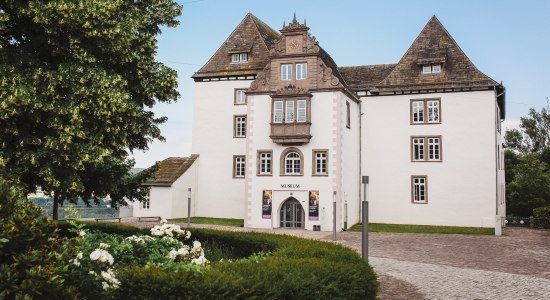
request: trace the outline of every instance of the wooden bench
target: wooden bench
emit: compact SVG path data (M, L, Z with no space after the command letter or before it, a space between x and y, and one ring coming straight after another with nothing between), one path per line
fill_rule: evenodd
M109 217L105 218L95 218L96 223L97 222L102 221L117 220L118 220L119 223L121 223L121 217Z
M160 221L161 219L161 217L159 216L151 216L147 217L138 217L138 222L147 221Z

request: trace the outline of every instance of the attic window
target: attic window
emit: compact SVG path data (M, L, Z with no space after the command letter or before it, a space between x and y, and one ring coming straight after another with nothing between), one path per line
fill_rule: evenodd
M441 64L427 64L422 66L422 74L436 74L441 73L442 69L442 68Z
M231 59L231 63L244 63L248 62L248 53L234 53L236 54L232 54Z

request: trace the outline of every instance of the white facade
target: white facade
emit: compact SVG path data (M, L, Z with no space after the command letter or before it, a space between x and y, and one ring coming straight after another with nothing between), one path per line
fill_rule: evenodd
M192 153L201 155L184 174L169 187L152 187L149 210L134 209L135 215L145 216L182 217L187 215L186 200L187 187L193 187L192 216L244 219L245 227L264 228L293 227L331 231L335 215L337 231L361 222L362 176L369 176L368 198L370 207L370 222L381 223L484 227L501 226L498 217L505 215L503 147L500 129L505 89L476 69L434 16L398 64L339 68L308 32L309 27L294 20L278 34L249 13L204 67L196 73ZM246 91L246 99L239 98L237 91ZM302 104L302 119L298 120L300 100ZM439 40L438 45L428 45L434 40ZM419 113L425 118L418 123Z
M497 150L495 110L495 92L490 90L452 93L437 93L426 95L375 96L362 98L362 128L362 173L370 176L369 196L371 213L370 220L376 223L416 224L484 227L495 227L497 187L503 183L503 171L501 167L497 179L497 151L501 151L500 157L502 158L502 147ZM410 100L427 98L440 99L440 124L411 125ZM412 161L411 140L412 136L441 136L441 161ZM427 175L428 195L427 203L412 203L411 198L411 175ZM498 214L505 216L502 207Z
M191 198L196 200L198 195L197 191L198 177L198 161L196 161L187 169L188 170L169 186L151 186L149 194L149 202L141 202L135 201L133 204L133 217L160 217L166 219L188 217L188 189L191 188ZM191 210L191 214L195 215L196 207L197 202L192 202Z

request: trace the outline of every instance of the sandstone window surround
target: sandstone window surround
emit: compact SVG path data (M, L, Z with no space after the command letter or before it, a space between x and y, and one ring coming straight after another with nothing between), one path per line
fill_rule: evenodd
M410 104L410 125L435 124L441 124L441 99L437 98L431 99L411 99Z
M442 136L412 136L411 139L411 162L442 162Z
M273 164L272 160L273 156L273 151L271 150L258 150L257 153L257 175L260 176L271 176L273 171Z
M245 178L245 156L243 155L234 155L233 158L233 178Z
M314 149L316 150L312 150L312 159L313 157L312 166L312 175L315 176L328 176L328 150L322 150Z
M246 89L235 89L234 94L234 105L246 105L246 93L245 95Z
M245 138L246 136L246 115L238 115L234 116L234 127L233 125L234 138Z
M282 176L303 176L304 164L304 160L302 152L297 148L291 147L284 150L281 155L280 174Z

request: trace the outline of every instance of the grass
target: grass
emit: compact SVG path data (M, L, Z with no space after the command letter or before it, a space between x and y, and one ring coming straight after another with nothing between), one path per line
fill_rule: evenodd
M369 232L385 232L408 233L429 233L452 234L462 234L485 235L494 235L494 228L470 227L446 226L417 225L392 224L373 223L369 223ZM348 231L362 232L362 224L358 223L349 228Z
M241 227L245 224L243 219L219 218L203 217L191 217L191 223L198 224L205 224L218 225L236 227ZM171 219L168 221L185 223L189 220L186 218L177 218L175 219Z

